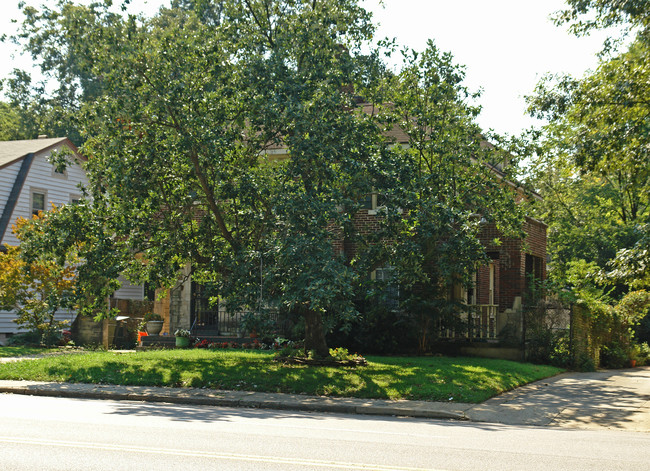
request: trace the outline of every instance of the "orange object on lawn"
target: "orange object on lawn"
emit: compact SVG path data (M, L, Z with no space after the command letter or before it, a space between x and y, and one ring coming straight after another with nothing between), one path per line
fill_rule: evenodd
M142 338L143 337L148 336L147 332L140 332L139 330L137 338L137 342L140 342Z

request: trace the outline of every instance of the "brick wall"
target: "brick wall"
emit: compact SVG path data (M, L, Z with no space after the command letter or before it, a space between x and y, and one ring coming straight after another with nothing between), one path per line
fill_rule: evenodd
M498 289L495 285L495 303L499 305L499 310L511 308L516 298L524 296L526 285L526 253L538 258L541 264L542 279L546 278L546 225L534 219L526 218L523 229L527 236L523 241L519 239L504 237L492 223L487 225L481 230L480 239L487 250L490 257L497 262L498 272L495 266L495 276ZM479 294L486 292L488 279L485 273L480 279L478 289ZM481 269L479 273L483 273L485 269ZM497 238L501 243L496 243Z
M531 218L526 218L523 227L526 236L524 240L513 238L505 237L499 232L494 224L488 224L483 227L480 235L480 239L494 265L494 303L499 306L499 311L512 308L516 298L523 298L527 287L526 270L526 253L537 258L536 263L541 266L540 270L542 279L546 278L546 225ZM380 230L378 217L367 210L361 210L354 216L354 225L359 234L367 235ZM480 304L489 304L489 287L490 281L489 266L481 266L477 272L476 300ZM338 228L332 228L334 253L338 255L345 251L350 256L356 252L356 243L344 240Z
M512 308L516 298L523 298L527 287L526 270L526 254L536 257L539 265L542 279L546 278L546 225L539 221L526 217L523 228L526 235L524 240L513 238L505 237L499 232L494 224L488 224L483 227L479 237L494 265L494 303L498 305L500 311ZM367 235L379 230L378 217L367 210L360 210L354 217L354 225L360 235ZM476 300L480 304L489 304L489 266L481 266L477 272ZM350 256L356 252L356 243L344 240L339 230L333 227L333 248L336 256L344 252Z

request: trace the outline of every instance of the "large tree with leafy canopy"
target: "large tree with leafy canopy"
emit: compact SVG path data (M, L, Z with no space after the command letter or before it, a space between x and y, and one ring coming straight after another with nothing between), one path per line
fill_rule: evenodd
M372 32L368 14L352 1L316 1L232 1L223 3L222 20L206 22L190 9L166 9L150 20L131 17L121 19L96 4L83 29L84 60L81 72L102 92L83 103L81 124L88 138L83 150L90 158L88 191L93 200L94 216L100 216L112 243L98 245L94 250L106 250L106 256L97 255L90 258L112 264L126 254L140 254L124 269L133 280L169 283L184 264L193 263L196 277L218 285L220 293L234 303L256 310L267 304L280 304L305 316L307 346L321 354L327 354L321 317L330 313L352 314L351 287L356 275L345 258L334 255L331 241L349 215L340 207L351 208L370 190L369 175L378 156L379 130L370 116L353 112L353 89L362 90L365 75L359 49ZM274 163L264 151L272 146L286 147L290 159ZM41 17L48 25L54 20ZM80 47L75 38L71 46Z
M480 210L489 218L512 210L512 198L492 198L500 189L485 164L478 128L471 122L476 111L467 106L461 75L448 55L442 56L432 45L419 62L412 56L402 75L388 74L375 53L362 54L374 30L368 13L353 0L234 0L219 2L177 2L150 19L118 16L98 4L87 8L82 36L53 34L48 40L82 50L79 73L94 90L79 106L79 129L87 139L82 150L88 157L89 201L52 215L52 231L29 241L24 252L76 250L85 262L80 269L80 283L87 287L87 309L97 308L113 287L107 276L121 271L134 281L168 285L176 281L180 268L192 264L194 279L213 284L234 309L284 308L305 318L307 348L326 356L325 319L337 317L349 320L357 314L354 302L367 271L386 262L399 268L400 282L411 287L428 283L436 300L445 301L444 284L462 278L485 253L476 238ZM382 229L375 234L362 234L353 222L363 200L374 191L390 200ZM29 38L61 20L57 15L33 14ZM396 145L381 131L404 126L411 141L410 151ZM382 113L365 113L358 106L358 94L375 103L389 102ZM334 251L334 241L344 239L356 250ZM286 150L286 160L272 157L278 148ZM74 12L77 6L63 0L62 5ZM92 284L95 275L106 282ZM436 256L446 262L435 265Z
M522 214L506 182L515 178L510 172L516 168L513 156L500 151L489 144L474 119L480 110L471 104L475 96L463 84L465 69L454 63L452 55L441 51L431 40L424 52L402 50L403 62L400 72L387 78L384 84L384 106L378 106L377 111L384 125L397 131L402 144L391 148L391 167L381 174L382 179L375 183L380 205L379 211L381 226L367 252L374 267L389 267L393 277L389 282L399 286L401 311L409 314L418 332L418 350L423 353L428 347L429 340L435 339L443 327L460 329L459 312L468 309L450 297L450 289L455 285L469 286L478 266L489 261L480 239L481 227L491 222L509 236L521 236Z
M545 198L541 213L550 226L550 245L555 273L559 279L564 279L569 265L578 260L594 262L602 269L607 269L619 250L630 249L642 238L650 218L650 164L648 124L650 117L650 69L647 64L650 50L647 1L616 2L607 0L578 1L569 0L568 9L557 16L557 23L569 23L576 34L586 34L594 28L618 25L635 37L621 53L610 47L614 43L609 41L597 69L581 79L564 76L548 76L538 85L535 96L530 99L531 113L550 121L543 131L542 150L534 168L536 183Z

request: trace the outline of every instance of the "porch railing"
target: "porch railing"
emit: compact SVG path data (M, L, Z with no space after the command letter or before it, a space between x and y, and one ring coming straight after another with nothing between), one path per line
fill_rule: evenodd
M441 338L452 339L476 339L480 340L487 339L496 339L496 321L498 306L489 304L482 304L478 305L471 305L467 306L467 311L460 314L460 326L457 328L441 328Z

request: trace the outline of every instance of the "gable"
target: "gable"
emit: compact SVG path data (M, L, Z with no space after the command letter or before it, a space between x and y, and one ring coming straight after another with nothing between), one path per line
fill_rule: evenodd
M53 203L58 206L70 203L72 199L79 199L81 192L78 185L86 185L87 181L84 169L78 164L86 159L79 154L75 146L66 138L55 138L20 141L10 141L0 142L0 244L18 245L18 241L12 233L12 226L19 217L30 218L35 208L48 210ZM48 159L53 150L66 147L73 151L74 163L67 168L65 173L57 173ZM38 205L34 201L34 193L38 193Z

